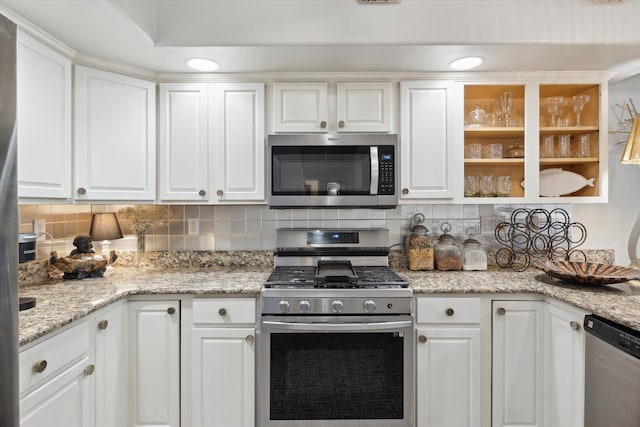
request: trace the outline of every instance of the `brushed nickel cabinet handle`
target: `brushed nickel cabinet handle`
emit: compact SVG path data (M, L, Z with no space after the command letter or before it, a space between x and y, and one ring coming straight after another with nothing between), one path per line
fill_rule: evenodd
M46 360L39 360L34 364L33 369L34 373L40 373L44 372L47 367L48 364Z
M575 331L579 331L581 327L579 323L575 321L571 321L569 324L572 330L573 329Z
M452 308L448 308L446 311L446 315L451 317L452 316L454 315L454 310Z
M167 313L171 315L175 314L176 310L174 307L170 307L167 309Z
M81 187L77 189L78 196L79 195L85 195L87 191L84 187Z
M407 195L405 194L409 194L409 189L407 188L403 188L402 190L402 194Z
M254 343L255 339L256 338L252 335L247 335L245 339L247 343L252 344Z
M94 364L90 364L85 368L84 373L87 376L92 375L95 371L95 366Z
M501 307L496 310L496 311L498 315L504 315L506 312L507 311L503 308Z
M327 122L325 121L321 121L320 123L320 127L323 129L325 129L327 126Z
M108 320L103 320L98 323L98 328L102 330L108 329L107 328L109 324Z
M227 314L227 310L225 308L221 308L218 310L218 314L221 316L226 316Z
M206 191L204 190L200 190L198 193L199 196L204 196L206 195Z
M345 122L344 120L340 120L338 124L339 129L340 128L344 128L345 126Z
M222 190L217 190L216 194L218 197L222 197L224 193L224 191Z
M419 335L418 340L421 343L426 343L427 341L427 337L423 335Z

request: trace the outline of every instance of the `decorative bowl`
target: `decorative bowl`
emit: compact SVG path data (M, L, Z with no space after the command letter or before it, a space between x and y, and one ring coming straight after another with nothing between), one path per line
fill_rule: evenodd
M543 271L553 277L567 282L592 285L602 285L625 282L631 280L640 280L640 270L618 266L610 264L591 263L587 262L557 261L548 261L535 264L534 267Z

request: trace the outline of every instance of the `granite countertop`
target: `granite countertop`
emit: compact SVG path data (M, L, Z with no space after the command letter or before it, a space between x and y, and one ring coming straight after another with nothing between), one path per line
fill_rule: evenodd
M19 316L19 341L21 346L112 303L132 295L149 294L215 294L259 296L262 285L267 279L272 268L260 267L254 268L246 267L220 267L201 269L174 269L143 271L132 268L123 268L105 277L79 280L57 281L49 284L20 287L20 296L36 297L37 303L35 308L21 312ZM549 281L549 276L535 269L519 272L494 268L488 271L476 272L415 272L404 269L396 270L402 277L408 280L415 294L464 294L533 293L551 297L626 325L640 331L640 284L632 283L602 287L588 287L568 284L557 280Z

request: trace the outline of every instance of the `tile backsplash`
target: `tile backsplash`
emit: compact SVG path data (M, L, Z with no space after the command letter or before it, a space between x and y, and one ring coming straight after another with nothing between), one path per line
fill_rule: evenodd
M441 234L440 225L444 222L450 222L453 235L463 238L467 229L473 228L483 244L490 246L494 243L492 223L481 228L481 218L490 219L495 215L508 217L512 210L519 207L552 209L559 207L571 213L571 205L528 205L420 204L414 205L406 204L389 210L360 209L304 209L272 210L262 205L229 206L191 205L171 205L172 218L168 226L157 227L146 235L146 249L152 251L205 250L273 250L275 246L275 232L279 228L389 228L391 245L400 245L408 233L412 217L417 213L424 214L426 226L434 236ZM92 213L115 212L127 205L70 205L22 204L20 208L20 233L33 232L33 220L45 220L47 234L37 243L38 259L45 259L53 249L64 255L74 249L72 242L77 234L89 234ZM125 238L111 241L111 249L118 251L134 251L136 247L136 238L127 219L118 218ZM189 234L189 219L198 225L197 234ZM94 242L95 250L100 252L100 242ZM157 205L149 208L163 209L167 206Z

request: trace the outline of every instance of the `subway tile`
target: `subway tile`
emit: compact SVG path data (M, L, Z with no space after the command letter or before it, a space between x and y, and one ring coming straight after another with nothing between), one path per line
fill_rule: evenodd
M185 211L184 206L172 205L169 209L171 213L172 217L172 221L184 220L185 216ZM166 209L166 207L160 206L156 206L155 209L158 210L162 209L162 210Z
M370 209L369 212L369 216L370 220L385 220L386 218L386 209Z
M231 237L229 236L216 236L216 243L215 241L216 246L215 249L219 251L226 251L231 250Z
M309 219L307 222L307 227L310 228L323 228L324 226L324 220L322 219Z
M277 222L275 221L262 221L261 225L262 231L263 234L267 234L271 233L275 235L275 231L277 228Z
M245 234L240 234L242 235L233 235L231 236L230 245L230 250L241 250L245 248L246 246L246 241Z
M433 216L433 206L431 205L418 205L416 208L416 213L420 213L424 215L425 219L431 219Z
M215 217L216 221L220 220L225 221L230 221L231 219L231 214L230 207L228 206L216 206L215 209Z
M189 205L185 206L184 214L185 218L200 218L200 210L199 206L195 205Z
M216 220L214 223L215 225L215 235L218 236L230 236L231 234L231 221Z
M247 220L256 221L260 221L262 218L262 207L260 206L247 206L245 209L245 215Z
M215 236L211 235L207 235L209 236L200 236L200 246L201 250L211 251L215 251L216 246L216 241Z
M185 236L183 235L179 235L174 236L170 236L169 239L169 250L176 251L185 250Z
M307 220L307 210L305 209L292 209L291 212L291 216L292 220L296 221Z
M462 219L463 217L463 205L459 204L451 204L447 205L447 218L450 219Z
M250 250L260 250L262 247L262 242L261 235L258 233L248 233L247 235L246 233L245 244L245 248L243 249Z
M261 249L264 250L274 250L276 245L276 241L275 234L264 234L264 232L261 236Z
M285 209L281 210L276 210L276 217L277 221L285 221L289 220L289 222L292 218L292 210L288 209Z
M291 227L294 228L308 228L308 222L306 219L302 220L295 220L295 219L291 221Z
M479 219L479 210L478 205L463 205L463 218L466 219Z
M200 220L214 220L215 218L215 207L213 206L200 206L199 214Z
M323 217L325 221L328 220L338 220L339 218L339 210L337 209L324 209L323 212Z
M185 221L183 220L171 220L169 224L169 234L172 236L177 236L182 235L183 237L186 233L186 230Z
M194 251L201 250L201 243L200 236L196 235L187 235L184 239L184 246L185 250L190 250Z
M340 219L339 222L339 227L342 228L350 228L348 229L354 228L356 227L355 222L355 220L351 218L352 219Z
M261 221L257 221L255 220L253 221L246 221L246 232L249 234L254 233L260 233L261 231Z
M448 218L447 213L447 205L443 204L439 204L437 205L433 205L432 208L432 218L435 219L444 219Z
M383 220L377 219L371 219L369 222L369 224L370 228L375 229L381 229L386 228L386 221L382 219Z
M20 205L19 207L20 223L23 224L27 224L27 223L31 224L33 220L37 219L36 212L36 205Z
M355 228L368 229L370 228L370 221L367 217L367 219L355 219L353 220Z
M276 210L265 206L261 208L261 219L264 221L268 220L269 221L275 221L277 218L277 210Z
M170 237L166 235L158 235L154 236L154 250L163 251L169 250L170 248ZM135 250L135 240L134 243L134 248L131 250Z
M307 216L308 220L323 220L324 218L324 214L323 209L308 209L307 212Z
M246 214L245 210L246 210L244 206L231 206L229 207L229 211L230 219L233 221L244 221L246 218Z
M212 220L201 220L199 224L200 228L200 235L202 236L207 235L211 235L215 234L215 222Z
M231 235L242 234L246 233L246 224L245 220L232 220L230 223L230 231Z

